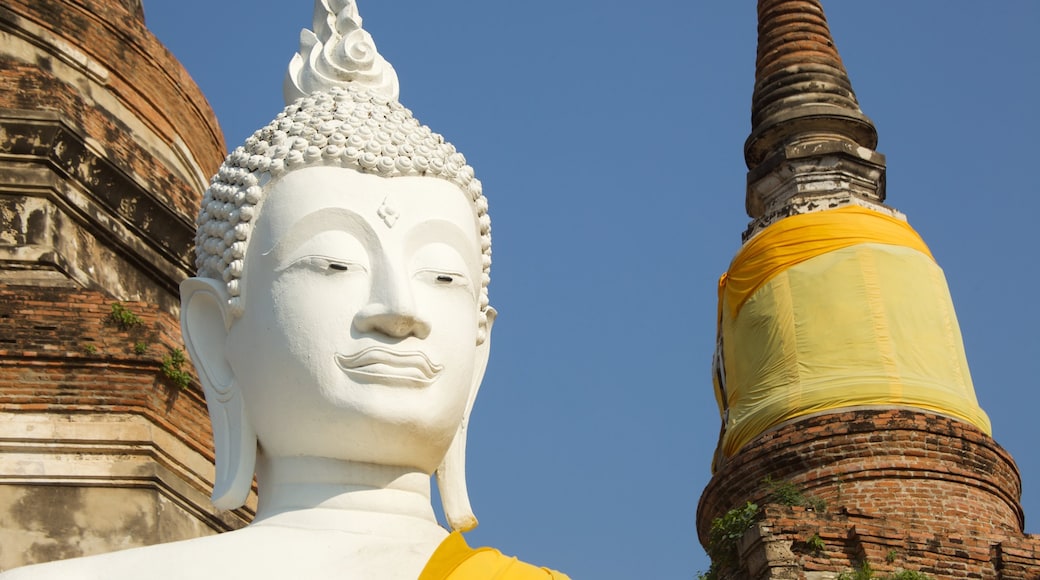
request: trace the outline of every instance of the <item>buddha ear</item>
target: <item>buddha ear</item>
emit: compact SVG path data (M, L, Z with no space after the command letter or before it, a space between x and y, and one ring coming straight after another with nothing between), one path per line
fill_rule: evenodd
M486 323L483 329L483 339L477 346L473 378L464 414L456 434L436 474L438 487L445 515L451 530L463 532L475 528L478 524L470 503L465 475L467 430L469 417L486 370L490 352L490 338L492 326L498 312L489 306L486 313Z
M468 398L464 417L468 419L484 376L489 361L491 338L491 332L493 324L497 316L497 312L493 307L487 306L480 334L482 338L477 344L474 368L474 374Z
M251 489L254 474L257 442L255 433L246 413L242 396L226 356L227 337L232 321L228 293L225 285L219 280L195 277L184 280L180 285L182 335L203 387L212 426L216 459L216 472L212 501L219 509L234 509L244 504Z

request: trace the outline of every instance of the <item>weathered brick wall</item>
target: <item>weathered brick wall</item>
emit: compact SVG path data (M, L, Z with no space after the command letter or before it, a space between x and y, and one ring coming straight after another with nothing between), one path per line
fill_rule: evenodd
M902 518L898 512L877 516L829 507L822 513L803 508L774 505L764 506L762 517L745 535L738 544L741 569L727 577L750 580L785 579L820 580L836 578L839 574L860 568L865 561L879 578L905 570L924 573L936 579L1033 580L1040 578L1040 536L1028 536L980 526L967 529L936 529L913 518Z
M252 518L256 504L233 512L218 512L207 500L213 484L211 433L203 395L189 359L179 367L190 374L190 382L184 386L163 371L164 360L183 347L176 316L149 302L117 302L104 292L80 289L0 284L0 501L0 570L55 558L78 556L167 541L186 539L242 527ZM114 303L132 313L138 322L125 327L111 317Z
M920 411L862 409L810 417L790 423L761 435L722 466L704 491L697 511L700 540L706 547L712 520L749 501L765 507L762 520L746 535L741 546L741 571L731 578L831 578L866 561L879 573L907 570L922 571L936 578L1040 579L1040 538L1023 534L1024 516L1020 505L1021 479L1012 457L991 438L969 424ZM775 482L789 483L806 496L825 501L825 511L772 505ZM810 545L812 536L818 536L824 547Z
M181 173L179 181L183 181L190 168L174 167L176 159L152 159L161 149L182 147L190 154L204 183L216 170L226 151L223 137L211 108L184 68L145 27L138 11L128 11L127 3L110 0L8 0L0 8L0 44L14 48L20 38L42 50L8 48L0 67L0 108L56 111L70 120L103 148L112 160L149 184L148 188L192 220L196 214L200 192L191 185L168 178L171 169ZM103 90L83 91L84 84L95 84ZM142 124L146 131L137 130L130 122Z
M38 66L17 61L8 56L0 55L0 70L5 71L0 77L0 106L15 111L45 111L57 113L60 117L71 121L76 131L104 145L110 163L142 183L147 190L154 193L160 201L185 217L193 220L198 210L197 194L194 186L172 167L156 163L151 151L138 139L140 134L123 119L98 108L64 80L56 77ZM40 143L32 133L7 143L3 148L12 152L22 152ZM79 172L83 178L97 182L96 169L90 166L80 166L72 171Z
M0 202L18 206L27 197L48 198L67 223L81 223L94 230L86 234L136 263L141 273L129 273L126 268L107 279L92 279L90 257L71 258L59 250L60 258L75 263L65 272L81 285L100 285L119 298L147 297L175 311L178 282L193 272L193 224L204 187L224 156L224 140L211 109L184 69L145 27L134 2L66 0L13 0L0 6L0 155ZM16 239L29 218L16 207L0 211L0 239L0 254L25 245ZM68 249L75 232L58 232L64 243L50 243ZM133 278L150 275L153 289ZM24 260L24 253L14 256L0 255L2 260Z
M145 27L140 0L11 0L0 3L0 568L206 535L245 525L252 511L219 512L207 500L213 481L213 453L206 405L189 360L180 365L190 378L185 387L162 369L183 348L179 327L178 283L193 272L193 224L204 187L224 156L224 140L211 109L184 69ZM139 322L124 327L111 318L113 302L130 311Z
M118 302L142 321L124 330L111 318L113 299L101 292L75 289L0 285L0 404L7 411L106 411L139 413L184 441L208 459L213 460L210 426L203 396L189 360L182 367L192 375L192 383L183 389L161 372L162 360L175 349L183 350L178 319L154 305L143 302Z

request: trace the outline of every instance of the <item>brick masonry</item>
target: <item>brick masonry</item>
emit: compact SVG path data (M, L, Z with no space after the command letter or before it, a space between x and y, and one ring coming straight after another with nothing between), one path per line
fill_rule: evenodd
M188 538L240 527L252 517L251 508L220 513L207 502L213 479L211 434L205 402L189 360L181 366L191 377L185 387L162 370L183 347L180 334L178 283L193 273L194 220L204 187L224 156L226 146L212 110L184 69L146 28L140 0L9 0L0 5L0 570L25 564ZM111 318L113 303L133 314L140 321L126 327Z
M908 570L923 572L937 579L1040 579L1040 536L1023 534L1024 517L1019 501L1022 481L1012 458L993 439L967 423L919 411L860 409L805 418L785 424L758 437L719 469L703 493L698 509L698 529L702 544L707 545L711 521L748 500L764 507L761 518L741 540L740 568L723 577L747 579L831 579L866 562L879 574ZM777 505L766 479L791 483L806 496L825 501L825 510ZM816 535L823 543L809 542Z
M178 319L148 302L118 302L100 292L80 289L0 286L0 402L5 410L77 412L82 411L130 412L140 414L182 440L212 461L211 434L203 396L195 379L184 389L161 373L162 359L175 349L183 350ZM113 302L137 315L141 322L124 330L111 318ZM194 374L189 361L183 367Z
M194 183L178 183L168 174L177 173L181 181L200 181L203 186L220 164L226 149L216 118L200 90L174 56L146 29L139 7L132 11L126 6L135 3L110 0L7 0L0 8L0 31L3 49L0 83L0 108L55 111L102 148L108 159L150 185L149 189L193 220L201 193ZM175 162L173 156L156 165L153 153L168 154L165 149L180 141L188 159ZM180 166L197 163L195 172Z

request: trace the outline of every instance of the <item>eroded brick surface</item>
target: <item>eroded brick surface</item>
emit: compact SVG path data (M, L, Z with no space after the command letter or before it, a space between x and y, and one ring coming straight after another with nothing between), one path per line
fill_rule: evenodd
M698 513L698 527L702 544L706 545L712 520L750 500L763 507L763 517L742 542L741 569L730 578L831 578L866 561L880 574L905 570L922 571L937 579L1040 579L1040 537L1024 534L1020 476L1011 456L991 438L969 424L925 412L894 410L853 410L807 418L766 432L739 452L716 473L701 497ZM825 501L825 510L777 505L769 481L790 483L806 497ZM822 549L814 548L814 535L822 541ZM791 553L794 559L777 555Z
M180 367L192 378L185 386L162 370L173 353L184 350L179 328L178 283L193 272L193 224L205 184L225 155L223 138L211 109L184 69L145 27L140 0L9 0L0 4L0 416L0 570L23 564L187 538L243 526L251 511L219 512L207 502L213 479L211 435L205 402L189 360ZM132 324L120 323L112 318L113 303L132 315Z

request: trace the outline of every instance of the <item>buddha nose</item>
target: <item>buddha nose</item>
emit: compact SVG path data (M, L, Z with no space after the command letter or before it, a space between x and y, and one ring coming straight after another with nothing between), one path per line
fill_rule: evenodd
M429 334L431 327L429 321L417 312L410 283L410 278L397 271L385 270L374 277L368 303L357 312L354 322L355 326L360 332L376 332L395 338L405 338L411 335L424 340Z

